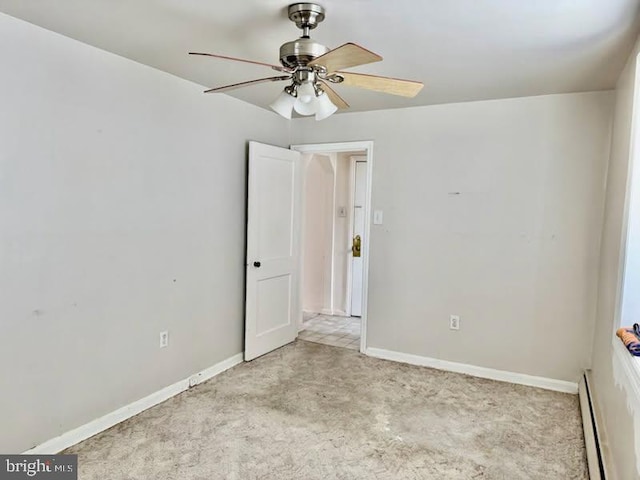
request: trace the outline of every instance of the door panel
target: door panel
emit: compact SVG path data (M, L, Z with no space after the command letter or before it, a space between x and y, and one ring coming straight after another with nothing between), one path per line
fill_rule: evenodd
M259 309L256 319L256 336L260 337L290 324L291 318L289 306L292 300L291 289L291 275L287 274L266 279L259 280L257 288L257 302Z
M300 153L251 141L249 147L249 175L248 198L245 333L245 360L251 360L293 341L297 335L298 317L302 314L299 301L300 235Z
M353 217L353 226L352 239L360 237L360 249L362 252L364 242L369 241L365 236L365 212L366 192L367 164L363 161L355 161L355 168L354 206ZM363 276L363 260L362 256L352 256L352 274L351 297L351 315L358 317L362 315L362 305L363 297L362 292Z
M293 246L292 229L294 218L294 197L295 165L289 161L262 155L253 165L256 176L257 193L258 229L258 255L262 261L274 259L290 258L293 253Z

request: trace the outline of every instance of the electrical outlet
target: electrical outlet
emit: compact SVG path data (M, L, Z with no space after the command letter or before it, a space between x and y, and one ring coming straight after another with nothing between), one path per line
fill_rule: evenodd
M169 342L169 332L167 331L164 331L160 332L160 348L163 348L168 346Z
M450 329L455 330L459 330L460 328L460 317L457 315L450 315Z

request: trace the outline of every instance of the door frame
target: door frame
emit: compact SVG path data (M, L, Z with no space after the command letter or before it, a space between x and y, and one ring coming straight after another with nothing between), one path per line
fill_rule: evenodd
M364 245L362 254L363 258L363 282L362 287L363 291L362 300L361 333L360 352L365 353L367 346L368 300L369 272L370 245L371 233L371 217L372 213L371 206L372 190L373 168L373 153L374 141L353 141L349 142L291 145L290 149L298 151L303 154L320 154L335 153L359 150L366 150L367 172L366 190L365 201L365 232L367 240ZM302 275L300 276L299 283L299 287L301 292ZM302 317L302 302L300 302L300 317Z

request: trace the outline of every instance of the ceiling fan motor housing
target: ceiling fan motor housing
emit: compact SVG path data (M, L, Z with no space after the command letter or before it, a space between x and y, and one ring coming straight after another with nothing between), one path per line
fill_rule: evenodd
M282 65L289 68L304 67L312 60L328 52L329 48L316 42L312 39L304 37L284 44L280 47L280 61Z

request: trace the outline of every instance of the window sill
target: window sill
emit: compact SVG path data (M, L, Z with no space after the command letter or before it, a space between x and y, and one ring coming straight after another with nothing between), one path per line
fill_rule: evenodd
M628 404L636 415L640 415L640 357L632 356L617 336L614 336L613 343L613 355L614 375L616 384L621 385L627 393Z
M630 354L624 345L616 335L613 339L613 374L616 385L622 388L626 394L626 401L628 410L631 415L634 428L636 459L636 469L640 473L640 357L635 357Z

